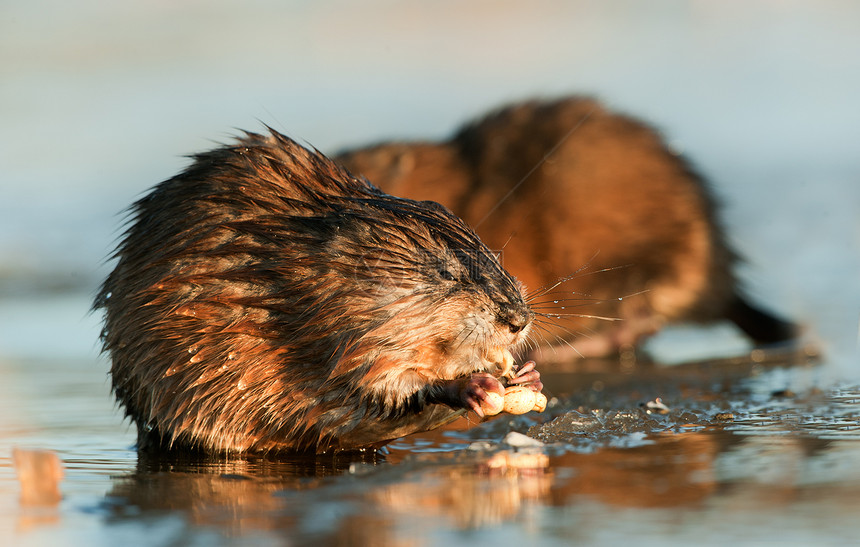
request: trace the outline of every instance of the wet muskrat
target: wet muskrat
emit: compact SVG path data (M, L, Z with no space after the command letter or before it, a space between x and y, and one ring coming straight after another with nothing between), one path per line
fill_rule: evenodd
M337 157L350 171L364 175L387 192L415 199L428 199L443 203L475 229L490 248L502 252L502 265L531 289L540 289L531 303L539 318L536 331L551 350L536 354L542 361L608 354L633 345L668 322L732 320L756 342L771 343L792 338L796 327L752 306L741 294L733 270L736 256L727 243L717 217L715 204L706 184L685 159L669 150L655 130L638 120L608 111L595 100L575 97L552 101L531 101L503 108L465 126L447 142L394 142L346 152Z
M139 447L191 448L206 452L329 451L375 447L404 435L437 427L472 409L478 413L489 392L502 393L501 374L539 391L542 384L532 362L510 375L511 348L524 341L534 317L518 284L468 226L439 204L397 198L386 194L322 156L273 131L269 135L247 134L235 144L197 155L189 169L158 185L132 207L129 227L116 251L117 265L102 286L94 306L104 310L103 348L111 356L112 391L139 428Z

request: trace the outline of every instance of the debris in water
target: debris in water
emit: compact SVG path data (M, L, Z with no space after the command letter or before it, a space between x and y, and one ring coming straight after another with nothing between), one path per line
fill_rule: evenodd
M648 401L650 402L640 404L640 407L648 414L667 414L670 412L670 408L662 402L662 399L658 397L653 401Z
M48 450L36 450L13 448L13 458L16 474L21 486L20 504L24 505L37 506L56 506L62 499L59 487L59 483L63 476L63 465L55 452Z

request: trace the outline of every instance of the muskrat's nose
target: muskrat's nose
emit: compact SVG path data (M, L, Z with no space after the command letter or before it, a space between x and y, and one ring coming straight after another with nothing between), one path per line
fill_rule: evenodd
M524 329L533 319L533 313L527 307L525 310L517 309L506 309L500 310L499 316L499 320L507 324L510 331L515 334Z

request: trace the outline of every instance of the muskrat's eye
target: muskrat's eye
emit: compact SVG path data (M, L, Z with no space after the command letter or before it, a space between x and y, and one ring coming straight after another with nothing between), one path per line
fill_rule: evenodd
M438 272L442 279L450 281L454 281L455 280L455 276L448 270L444 268L440 268Z

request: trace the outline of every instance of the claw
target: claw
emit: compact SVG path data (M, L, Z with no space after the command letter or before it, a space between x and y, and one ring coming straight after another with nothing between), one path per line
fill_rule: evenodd
M503 405L501 405L497 402L503 398L504 389L501 383L489 374L482 373L480 374L474 374L462 385L460 397L462 402L463 407L470 409L475 412L478 417L483 418L488 415L493 415L499 413Z
M534 391L539 392L544 388L540 378L540 373L536 369L536 365L534 361L529 361L524 364L516 371L516 375L508 381L509 384L522 385L526 385Z

